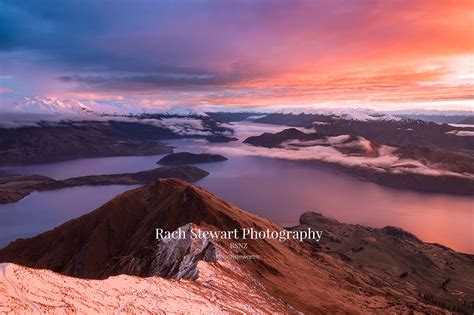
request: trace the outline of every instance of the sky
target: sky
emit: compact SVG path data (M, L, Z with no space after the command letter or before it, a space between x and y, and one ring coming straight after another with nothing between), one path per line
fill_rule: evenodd
M66 99L124 100L136 104L151 106L170 105L273 106L347 106L380 108L473 109L474 81L474 1L383 1L353 0L301 1L297 0L157 1L99 1L93 0L43 1L0 0L0 97L7 98L21 96L50 96Z

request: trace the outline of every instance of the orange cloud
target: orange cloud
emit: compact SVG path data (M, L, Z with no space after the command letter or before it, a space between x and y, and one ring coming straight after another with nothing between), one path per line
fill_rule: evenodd
M158 103L202 103L239 105L310 104L351 101L389 103L417 103L440 102L445 104L473 100L474 1L311 1L294 0L271 6L253 6L241 4L236 13L231 15L221 7L213 11L206 11L205 24L194 16L175 26L154 34L152 26L148 32L135 32L126 37L128 45L114 46L120 39L121 33L117 32L100 40L109 53L121 52L128 57L120 60L136 61L131 56L142 57L162 53L163 59L171 65L179 65L178 73L165 76L161 73L149 75L147 66L145 74L117 76L66 76L68 84L77 84L74 91L70 93L111 97L117 94L160 100ZM183 69L198 69L196 73L179 73Z

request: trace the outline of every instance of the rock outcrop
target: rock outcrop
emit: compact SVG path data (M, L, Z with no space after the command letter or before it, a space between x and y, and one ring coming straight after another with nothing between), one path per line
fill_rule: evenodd
M128 273L133 274L138 274L143 277L156 276L177 279L189 279L196 280L199 272L197 266L199 261L216 262L218 257L216 246L209 239L191 238L191 231L193 228L193 224L188 224L177 228L185 233L185 237L177 239L169 238L164 238L156 241L154 245L145 248L128 262Z
M182 239L162 239L155 251L154 259L152 263L152 275L157 275L179 279L183 278L188 279L197 279L198 275L197 263L201 260L209 261L213 262L217 261L216 246L207 239L193 239L190 237L192 226L191 223L179 228L186 232L186 237Z

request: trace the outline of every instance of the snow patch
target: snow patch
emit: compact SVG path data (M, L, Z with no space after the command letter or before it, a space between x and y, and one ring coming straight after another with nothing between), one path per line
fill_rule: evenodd
M445 133L448 134L449 134L457 136L474 136L474 131L460 130L453 130Z
M255 120L263 118L267 116L268 115L255 115L247 117L247 120Z
M293 107L281 110L280 113L285 114L297 115L302 114L310 114L317 115L334 116L343 119L347 120L370 121L382 120L389 121L399 121L403 118L393 115L391 115L381 112L370 109L360 108L323 108Z

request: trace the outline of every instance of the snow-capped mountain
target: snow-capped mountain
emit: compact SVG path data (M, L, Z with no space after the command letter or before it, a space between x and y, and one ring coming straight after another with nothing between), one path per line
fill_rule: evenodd
M48 97L45 98L37 97L30 98L24 97L16 100L8 101L3 102L0 108L1 111L18 113L39 114L79 114L92 113L93 111L90 107L83 103L75 100L60 100L56 98Z
M396 115L429 115L450 116L470 116L474 115L474 110L449 110L429 109L410 109L406 110L395 110L387 111L388 113Z
M4 100L0 103L0 112L49 115L53 114L57 115L61 114L66 115L100 115L125 116L147 114L160 114L170 116L177 116L190 117L188 116L200 117L207 116L204 112L196 108L188 106L161 106L157 107L138 105L122 101L108 100L79 100L69 99L63 100L52 97L23 97L18 99Z
M251 116L254 119L259 119L266 115L272 114L295 115L317 115L332 116L348 120L368 121L373 120L383 120L398 121L403 118L388 112L384 112L366 108L336 107L326 107L328 108L309 106L286 106L266 107L262 106L254 107L244 107L224 106L214 105L216 106L207 105L205 106L198 106L206 112L221 112L238 114L236 113L255 113L255 115Z
M130 101L106 100L89 100L61 99L53 97L23 97L9 100L0 100L0 112L52 115L82 115L87 114L89 118L93 115L104 116L134 116L146 114L156 114L169 116L190 117L206 117L208 113L224 112L229 113L253 113L257 116L272 114L297 115L306 114L330 116L348 120L367 121L398 121L407 117L407 113L418 115L429 113L440 115L464 115L458 117L468 117L473 111L430 111L426 110L398 111L380 111L366 108L334 107L321 108L309 106L289 106L267 107L263 106L253 107L242 107L215 105L145 105Z
M166 107L155 108L150 112L153 113L171 116L179 116L186 117L190 116L197 117L204 117L208 116L205 112L196 107L188 106L164 106Z
M297 115L302 114L312 114L330 116L334 116L338 117L342 119L351 120L365 121L376 120L392 120L397 121L402 119L400 117L371 109L361 108L290 108L280 111L280 113Z

